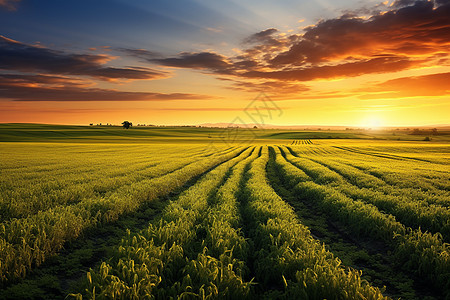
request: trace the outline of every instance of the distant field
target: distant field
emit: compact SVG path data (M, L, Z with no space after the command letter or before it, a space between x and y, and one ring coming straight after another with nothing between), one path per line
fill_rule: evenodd
M117 126L79 126L32 124L0 124L0 142L25 142L29 141L44 142L89 142L114 143L122 141L127 143L136 142L143 143L190 142L240 143L247 143L253 141L271 141L278 140L282 142L286 140L301 139L367 139L423 141L428 135L433 142L450 141L450 131L441 131L435 137L430 134L420 135L411 135L411 131L397 130L386 131L366 130L317 130L313 131L309 130L256 129L243 127L238 129L232 128L176 127L133 127L127 130Z
M432 141L422 141L424 137L392 132L298 131L262 130L246 131L204 128L116 128L40 125L2 124L0 130L0 299L105 299L169 298L198 299L210 298L247 299L261 298L272 299L444 299L450 296L450 148L445 136L432 137Z

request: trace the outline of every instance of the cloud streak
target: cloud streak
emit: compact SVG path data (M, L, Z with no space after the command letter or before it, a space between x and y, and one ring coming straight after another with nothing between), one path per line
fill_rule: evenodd
M229 82L232 84L230 88L231 89L253 93L257 93L264 92L272 95L271 98L287 97L300 94L310 90L310 88L303 84L275 80L269 81L267 80L254 82L238 80L235 80L227 78L218 78L221 80ZM279 92L282 91L282 93Z
M230 74L233 66L232 64L228 62L226 57L215 53L209 52L189 53L185 52L176 57L165 58L157 59L152 59L149 61L162 65L171 67L182 68L201 69L205 69L210 70L216 73L226 74Z
M169 111L197 111L201 112L206 111L206 112L211 111L216 111L220 112L225 111L235 111L242 112L242 108L233 108L227 107L229 108L219 107L211 107L191 108L186 108L179 107L175 108L157 108L152 110ZM258 111L258 108L254 108L251 107L246 109L249 111ZM268 110L278 110L281 108L273 108L268 107L264 109ZM290 109L290 107L283 107L280 109Z
M186 93L167 93L145 92L136 92L120 91L112 89L88 88L90 83L82 80L59 76L5 74L0 76L0 91L1 89L0 99L16 101L55 101L64 102L103 101L160 101L183 100L199 100L214 99L218 97L205 95Z
M158 79L167 77L166 73L148 68L132 67L125 68L109 67L103 65L115 57L102 54L95 55L87 54L79 54L67 53L38 46L25 44L0 35L0 70L41 73L88 76L96 79L105 80L130 79L134 80L139 79Z
M20 88L21 87L37 87L41 86L56 87L87 87L93 85L93 82L86 80L78 78L64 76L46 75L37 74L33 75L23 74L20 75L16 74L0 74L0 85L7 87L11 87L15 86Z

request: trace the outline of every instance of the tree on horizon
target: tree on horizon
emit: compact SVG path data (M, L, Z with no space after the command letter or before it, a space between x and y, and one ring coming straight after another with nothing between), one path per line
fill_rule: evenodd
M123 128L128 129L131 127L132 127L132 123L128 121L124 121L123 123L122 121Z

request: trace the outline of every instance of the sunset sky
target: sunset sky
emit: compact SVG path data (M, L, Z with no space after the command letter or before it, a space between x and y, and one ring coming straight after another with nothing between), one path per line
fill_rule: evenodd
M97 0L93 1L81 0L0 0L0 122L22 122L68 124L110 123L120 124L124 119L136 123L170 125L241 122L255 123L245 111L262 91L269 98L272 114L264 119L265 123L283 125L408 126L421 125L450 124L450 0L425 1L295 0Z

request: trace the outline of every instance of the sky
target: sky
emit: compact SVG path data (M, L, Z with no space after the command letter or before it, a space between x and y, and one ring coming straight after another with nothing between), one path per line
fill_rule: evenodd
M197 125L206 123L300 125L336 125L364 127L450 124L450 0L419 1L401 0L376 1L346 0L223 0L219 1L203 0L51 0L0 0L0 123L119 124L125 120L138 124L173 125Z

